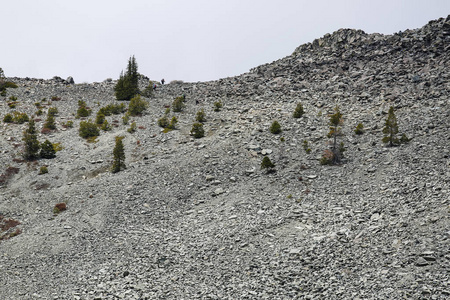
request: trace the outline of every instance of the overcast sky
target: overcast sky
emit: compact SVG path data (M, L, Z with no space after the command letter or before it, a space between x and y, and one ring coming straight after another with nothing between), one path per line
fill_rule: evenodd
M277 0L126 0L81 0L73 1L51 0L8 0L1 4L0 66L8 77L29 77L49 79L56 75L65 78L72 76L76 83L102 81L107 78L118 78L120 71L126 67L129 56L135 55L141 73L155 80L164 78L168 82L175 79L191 82L212 80L242 74L259 65L271 62L289 55L300 45L342 28L362 29L367 33L379 33L388 34L421 27L429 21L450 15L450 0Z

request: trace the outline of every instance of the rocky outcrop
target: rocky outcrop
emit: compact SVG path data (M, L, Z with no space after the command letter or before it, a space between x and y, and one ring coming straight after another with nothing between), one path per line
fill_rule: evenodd
M35 103L40 102L45 112L50 105L58 108L57 131L38 136L63 146L55 158L29 163L21 161L21 134L27 124L0 124L0 165L12 168L0 190L0 216L18 221L21 234L0 242L1 299L306 299L353 299L448 298L449 228L448 218L450 89L449 46L450 17L429 22L422 28L389 35L367 34L359 30L342 29L297 48L292 55L258 67L238 76L207 82L158 85L145 115L133 119L139 128L131 135L119 115L106 117L113 130L101 133L95 143L89 143L77 135L80 121L75 116L79 100L85 101L95 114L103 106L114 103L114 80L88 84L69 84L70 80L52 79L8 78L18 84L18 89L9 89L0 104L1 117L12 110L6 105L10 96L18 97L16 110L31 115L37 111ZM328 146L328 116L338 104L344 116L342 140L346 147L344 163L338 166L323 166L317 161ZM382 143L382 130L389 106L395 106L400 132L413 139L408 143L391 149ZM186 109L174 115L180 120L175 131L163 132L157 124L175 97L186 94ZM115 136L124 136L127 169L115 174L110 173ZM195 139L189 134L197 112L205 109L205 138ZM276 165L276 172L268 174L259 167L265 155ZM275 119L281 124L282 134L272 135L268 128ZM298 120L291 114L300 101L306 113ZM65 203L67 209L54 216L53 208L58 203ZM357 136L353 131L362 122L366 133ZM224 104L221 111L214 111L213 103L220 100ZM37 175L41 165L47 165L48 174ZM143 75L140 84L143 90L150 80ZM39 131L46 118L36 117ZM308 155L303 148L305 139L312 151ZM69 120L74 122L73 129L61 126ZM60 101L50 101L56 95Z

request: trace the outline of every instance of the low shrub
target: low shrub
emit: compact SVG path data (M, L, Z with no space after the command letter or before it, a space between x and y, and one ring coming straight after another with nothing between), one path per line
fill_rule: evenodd
M175 129L176 129L176 124L178 123L178 119L174 116L173 116L170 123L167 127L167 128L172 130Z
M169 125L170 124L168 119L167 116L164 116L157 121L158 126L162 127L163 128L167 128Z
M362 123L359 123L356 127L354 131L356 133L354 134L360 135L364 133L364 127Z
M70 120L66 122L61 125L65 128L73 128L73 121L70 121Z
M274 121L269 129L272 134L278 134L282 132L281 127L281 125L276 121Z
M48 110L48 115L56 116L58 113L58 109L55 107L50 107Z
M99 125L103 124L105 121L105 115L103 114L99 111L97 114L96 119L96 124Z
M49 159L56 157L56 152L51 142L47 140L46 140L42 143L41 143L39 156L42 158Z
M293 115L294 118L299 118L303 116L304 112L304 111L303 107L301 103L298 103L294 112Z
M273 164L268 156L265 156L262 161L261 164L261 169L266 169L268 173L274 172L275 170L275 165Z
M311 151L310 147L309 149L309 144L307 140L304 140L303 143L303 147L306 153L309 154Z
M215 112L219 112L223 106L221 101L220 100L214 103L214 110Z
M134 133L136 130L137 126L135 122L133 121L130 126L131 127L126 130L130 133Z
M104 120L104 121L101 127L101 130L105 131L109 131L111 130L111 126L109 124L107 120Z
M206 122L206 115L203 109L202 108L199 112L198 110L196 117L196 121L202 123Z
M54 214L57 214L61 212L66 210L67 208L67 207L66 203L62 202L63 203L59 203L54 206L53 211Z
M204 131L203 124L201 123L194 123L191 130L191 135L192 135L196 138L200 138L204 137Z
M148 102L140 97L140 95L137 95L131 99L128 107L128 111L131 116L135 116L140 115L146 110L148 106Z
M47 174L48 172L48 168L45 166L41 166L38 174L40 175Z
M100 135L99 130L96 124L95 124L90 120L86 121L82 121L80 122L79 135L83 138L96 137Z
M3 121L5 123L13 123L14 118L13 117L10 113L8 113L4 116Z
M49 113L43 127L47 129L53 130L57 128L56 127L54 115Z
M172 104L172 110L175 112L182 112L185 107L184 101L184 97L180 96L181 97L176 97Z

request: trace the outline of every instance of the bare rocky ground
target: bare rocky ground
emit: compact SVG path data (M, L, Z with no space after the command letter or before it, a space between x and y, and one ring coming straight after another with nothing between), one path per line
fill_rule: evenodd
M58 78L50 80L11 78L20 87L8 90L0 103L1 116L15 110L33 115L37 110L34 104L46 98L50 106L58 108L56 131L38 136L41 142L47 139L64 147L55 159L21 162L22 132L28 124L0 124L0 173L10 167L19 169L0 187L0 215L19 221L21 234L0 242L0 299L410 299L446 299L450 296L449 275L449 215L450 23L450 17L431 22L422 28L386 36L342 29L300 47L290 56L256 68L240 76L209 82L168 84L158 87L145 114L134 119L140 128L133 134L128 133L120 115L107 117L110 124L117 124L112 131L102 132L95 143L89 143L77 135L80 120L75 118L78 100L85 100L95 114L99 108L116 102L113 91L115 81L87 84L71 84ZM328 116L337 103L344 115L342 140L347 147L344 163L338 166L321 166L318 161L327 146ZM412 139L408 144L390 148L381 143L384 122L390 105L395 107L400 132ZM165 134L156 123L173 99L186 94L187 106L183 112L173 114L179 118L178 128ZM124 135L127 169L115 174L110 173L114 137ZM206 111L205 138L193 139L189 133L197 111L202 108ZM264 155L268 155L277 168L275 173L267 174L259 168ZM292 114L298 102L304 105L305 116L294 120ZM278 135L270 134L269 127L275 119L281 124L283 131ZM67 210L54 216L53 207L58 202L67 202ZM360 121L366 129L364 135L355 135L353 130ZM18 98L18 106L11 110L7 104L10 95ZM223 108L220 112L213 111L213 103L222 100ZM49 174L38 175L38 168L48 165ZM66 129L60 126L68 120L74 121L74 127ZM303 149L305 139L313 151L309 155ZM40 130L46 115L36 118ZM61 101L48 101L54 96L60 97ZM149 82L143 76L142 89Z

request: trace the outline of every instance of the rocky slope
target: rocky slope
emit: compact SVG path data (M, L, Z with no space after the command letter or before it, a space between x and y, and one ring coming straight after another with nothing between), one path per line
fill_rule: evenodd
M39 136L40 141L47 139L64 147L54 159L26 163L21 161L22 133L26 125L2 123L0 129L0 173L12 167L18 173L4 176L0 190L0 215L20 221L21 234L0 242L0 299L415 299L444 299L449 297L449 173L450 17L431 22L420 29L390 35L366 34L359 30L342 29L296 49L292 55L237 76L209 82L170 84L159 86L144 116L134 118L139 128L134 134L128 133L119 116L106 117L111 124L117 124L111 132L102 132L95 143L89 143L77 135L80 120L75 118L78 100L83 100L96 112L101 107L115 102L113 88L116 81L88 84L72 84L58 78L50 80L11 78L20 87L9 90L0 103L1 117L12 111L7 104L10 95L19 98L15 110L33 115L37 110L34 104L46 97L45 107L58 107L57 131ZM347 148L344 163L338 166L321 166L318 161L327 146L328 116L337 104L344 115L343 140ZM388 149L381 141L386 112L392 104L395 108L400 131L413 139L407 144ZM173 114L179 118L178 129L165 134L156 124L175 97L186 94L187 106L183 112ZM114 136L124 135L127 169L115 174L110 173ZM205 138L193 139L189 133L197 111L202 108L206 111ZM259 168L265 154L276 164L276 173L267 174ZM303 104L306 114L298 120L291 117L298 102ZM275 119L282 125L281 135L270 134L269 127ZM67 210L53 216L53 205L67 201ZM354 135L353 130L360 121L366 129L364 135ZM213 111L213 103L220 99L224 106L220 112ZM38 168L47 164L49 173L38 176ZM309 155L303 149L303 140L308 141L312 151ZM70 119L75 127L66 129L61 125ZM61 101L48 101L54 96L60 97ZM41 129L45 116L38 122ZM143 77L142 88L148 83Z

